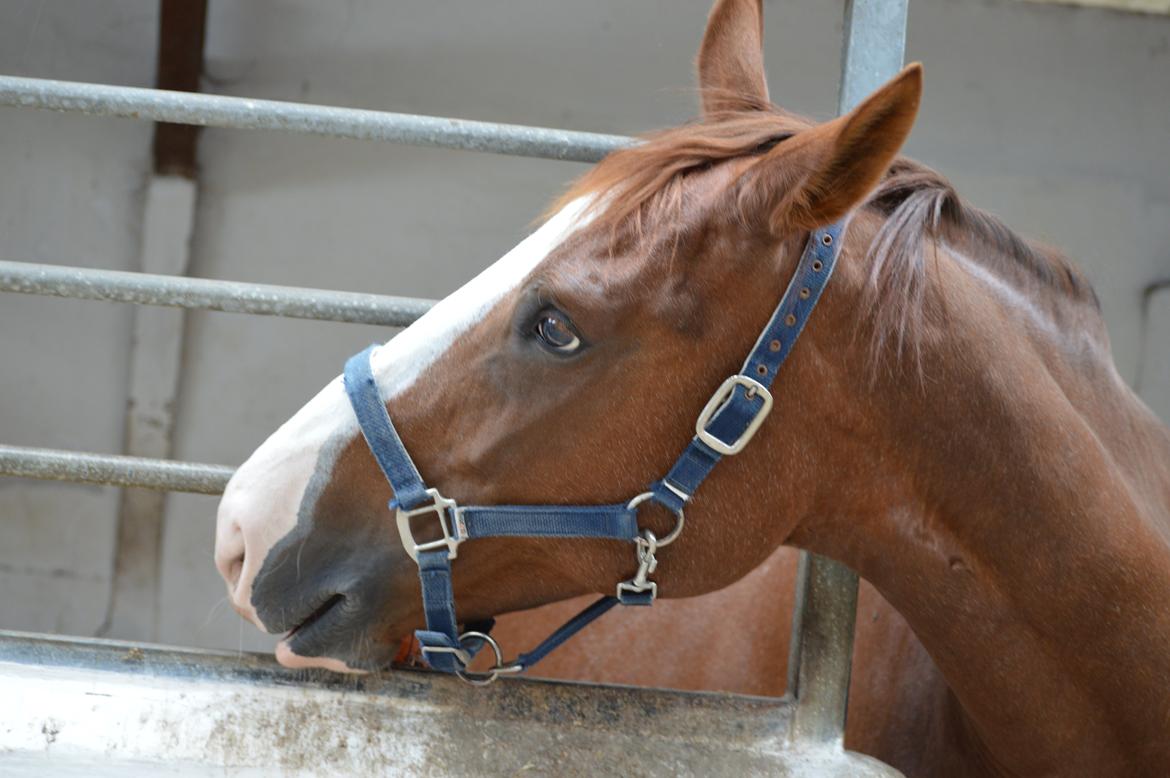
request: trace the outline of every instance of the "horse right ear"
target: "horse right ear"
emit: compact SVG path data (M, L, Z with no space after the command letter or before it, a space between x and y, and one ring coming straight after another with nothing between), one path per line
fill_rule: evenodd
M709 118L726 112L765 109L769 104L763 61L763 17L762 0L718 0L710 14L697 59L698 83L700 89L703 115Z
M800 132L778 145L751 168L740 192L741 204L756 212L774 235L794 229L812 230L840 219L864 200L885 174L910 132L918 111L922 88L922 67L916 63L908 66L849 113L824 124Z

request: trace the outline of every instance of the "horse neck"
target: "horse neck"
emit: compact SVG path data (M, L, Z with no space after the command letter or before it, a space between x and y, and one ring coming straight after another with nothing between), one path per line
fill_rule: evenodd
M971 259L945 249L934 288L945 291L946 323L921 333L922 380L908 364L877 381L868 402L883 419L882 457L894 459L895 480L870 485L877 502L862 516L851 505L834 518L807 520L792 538L793 543L842 560L868 579L906 618L941 669L969 720L967 727L991 761L1033 773L1071 764L1104 775L1151 758L1164 767L1170 764L1165 727L1170 718L1170 609L1170 435L1118 378L1096 313L1071 303L1040 304L970 266ZM841 298L848 307L860 302L860 284L844 281ZM1043 743L1036 742L1037 722L1050 734ZM1079 319L1083 326L1068 336L1068 326Z

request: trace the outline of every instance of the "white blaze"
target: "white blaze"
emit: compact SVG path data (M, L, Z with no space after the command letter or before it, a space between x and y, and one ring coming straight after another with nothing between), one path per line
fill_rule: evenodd
M251 602L252 583L271 547L294 528L310 479L319 466L331 467L336 457L359 432L340 375L267 439L235 473L222 498L217 517L216 564L228 582L232 601L240 612L262 628ZM372 359L373 372L385 400L400 395L463 334L484 317L503 298L514 289L571 233L586 223L587 198L580 198L565 207L517 246L384 345L375 350ZM242 569L237 563L244 556Z
M525 277L576 229L584 225L581 215L588 202L588 198L579 198L562 209L531 235L457 291L439 302L426 314L397 336L376 350L372 359L373 370L383 396L387 400L394 398L410 387L422 372L442 355L456 339L484 317L501 299L518 286Z

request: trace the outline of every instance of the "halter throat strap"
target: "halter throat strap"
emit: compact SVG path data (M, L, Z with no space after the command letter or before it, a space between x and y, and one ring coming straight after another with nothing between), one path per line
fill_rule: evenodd
M695 436L666 476L626 503L588 506L540 505L498 506L462 506L426 486L394 426L373 375L371 361L376 345L348 359L344 373L344 386L366 441L396 497L390 502L405 550L418 564L427 629L415 631L425 659L430 666L480 684L528 668L617 604L650 605L656 597L656 585L649 578L657 565L656 551L676 539L683 527L685 505L721 459L742 452L772 408L770 388L822 294L838 260L845 221L812 231L793 277L772 316L738 373L727 378L711 397L695 424ZM455 612L451 565L461 543L478 537L539 537L602 538L635 543L639 568L632 579L619 583L615 595L604 596L565 624L535 649L508 663L490 634L491 622L472 624L461 634ZM637 508L650 499L676 514L676 526L662 540L637 525ZM413 535L411 519L433 514L442 536L419 543ZM470 673L466 668L475 653L486 645L495 653L495 666L486 673Z

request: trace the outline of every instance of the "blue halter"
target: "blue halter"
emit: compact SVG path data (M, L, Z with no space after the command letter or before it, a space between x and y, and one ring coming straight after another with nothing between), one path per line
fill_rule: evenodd
M696 435L666 476L626 503L591 506L462 506L425 485L393 425L372 373L370 361L374 345L349 359L344 372L345 387L367 443L396 496L391 502L405 551L418 563L427 628L415 632L426 662L435 669L456 674L475 683L488 683L500 675L526 670L615 605L651 605L657 594L656 584L648 578L657 566L656 551L676 539L684 526L684 506L722 457L737 454L746 446L767 416L773 403L769 389L819 299L838 259L844 221L812 232L790 284L739 373L728 377L712 396L696 421ZM469 539L503 536L605 538L635 543L638 565L636 574L574 617L531 651L505 663L500 647L488 634L492 623L470 624L461 635L455 614L450 561L456 558L459 545ZM673 529L661 539L648 529L638 529L637 506L650 499L669 509L677 517ZM443 537L417 544L410 526L410 517L434 513ZM486 644L495 654L495 665L483 674L466 670L475 653Z

